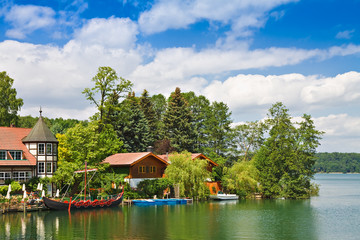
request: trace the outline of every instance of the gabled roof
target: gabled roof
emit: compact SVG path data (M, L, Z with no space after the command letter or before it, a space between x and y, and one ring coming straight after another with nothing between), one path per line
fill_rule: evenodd
M205 154L199 153L192 153L191 155L191 159L193 160L197 158L204 159L205 159L211 163L212 165L217 166L219 165L213 161L209 158L204 155ZM171 156L171 154L166 154L168 155L158 155L158 157L159 157L170 163L169 156Z
M46 124L42 116L40 116L37 122L29 134L22 140L24 143L27 142L47 142L58 143L58 141L54 135L52 133Z
M168 162L161 158L151 152L139 152L137 153L120 153L112 155L106 158L102 163L108 163L112 166L131 166L144 159L150 156L152 156L159 160L167 165L169 164Z
M0 166L32 166L36 165L36 159L29 151L23 143L22 140L25 137L31 132L31 129L27 128L4 127L0 127L0 150L21 150L23 153L23 158L27 159L25 160L1 160L0 162Z

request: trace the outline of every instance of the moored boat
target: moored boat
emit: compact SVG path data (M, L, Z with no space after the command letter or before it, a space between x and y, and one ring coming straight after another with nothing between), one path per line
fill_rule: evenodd
M237 200L239 199L238 195L234 194L227 194L219 193L215 195L210 195L210 198L214 200Z
M77 201L71 201L71 203L67 201L60 201L52 199L45 197L43 197L43 201L46 207L47 207L54 210L85 209L106 208L118 206L122 201L123 199L123 193L124 192L120 193L114 197L106 200L97 200L97 199L93 201L89 200L85 201L81 200Z
M84 200L72 201L70 197L70 201L64 201L52 199L45 197L43 197L43 201L46 207L50 209L57 210L62 210L83 209L108 208L118 206L122 201L123 200L124 188L123 188L122 192L108 199L102 199L100 200L96 199L92 201L91 199L86 200L86 192L87 182L86 180L87 172L92 172L96 173L97 169L87 169L87 162L85 162L85 169L83 170L75 171L74 174L79 173L85 173Z

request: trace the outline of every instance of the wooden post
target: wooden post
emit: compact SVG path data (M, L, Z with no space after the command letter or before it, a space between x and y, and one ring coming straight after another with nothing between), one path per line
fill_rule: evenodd
M69 204L68 211L70 214L71 205L72 201L72 197L70 197Z

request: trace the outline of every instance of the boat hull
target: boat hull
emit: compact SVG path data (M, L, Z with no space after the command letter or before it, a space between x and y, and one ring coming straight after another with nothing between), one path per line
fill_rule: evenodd
M118 206L122 201L123 199L123 192L116 197L117 198L106 200L108 201L100 201L94 200L96 201L90 201L82 202L80 201L76 202L72 202L70 208L71 210L75 210L80 209L78 210L84 209L82 210L89 209L106 208ZM46 197L44 197L43 200L46 207L53 210L68 210L69 208L69 203L64 202L60 202Z
M214 200L237 200L240 198L235 194L218 194L216 195L210 195L210 198Z

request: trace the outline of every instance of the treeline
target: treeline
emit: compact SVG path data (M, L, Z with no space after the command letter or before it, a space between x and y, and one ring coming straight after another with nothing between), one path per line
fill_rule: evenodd
M154 153L161 154L176 152L203 152L220 166L213 169L211 180L222 181L222 186L226 192L239 194L244 197L257 193L266 198L307 198L318 190L311 183L316 150L323 132L316 130L310 115L304 114L299 122L294 122L289 110L280 102L273 104L269 110L265 121L248 122L232 127L231 111L224 102L210 102L205 96L197 95L193 92L181 92L180 88L176 88L167 99L161 94L151 96L145 89L139 97L132 90L133 85L130 81L117 76L116 72L111 67L100 67L97 73L92 79L94 87L84 89L83 94L97 108L97 112L87 121L55 119L47 119L50 127L59 141L59 153L58 168L52 180L60 186L70 180L72 171L83 168L85 160L92 167L97 167L101 173L96 180L97 187L109 188L102 183L119 183L124 176L111 171L105 164L100 164L107 156L122 152L144 152L148 146L154 146ZM184 183L182 191L189 198L207 195L201 188L204 178L208 179L208 173L199 171L197 166L189 166L195 161L187 161L187 166L180 165L185 161L178 161L180 166L176 166L175 161L169 166L168 175L173 177L173 184L178 184L187 176L199 185L189 187ZM6 125L15 121L20 127L32 127L36 120L28 116L18 118L16 109L9 114ZM74 186L79 186L81 179L73 179ZM181 168L181 179L176 178Z
M319 172L329 173L331 172L354 173L360 173L360 153L337 153L339 152L330 153L324 152L326 153L317 153L316 156L316 161L314 167L313 166L314 171Z

